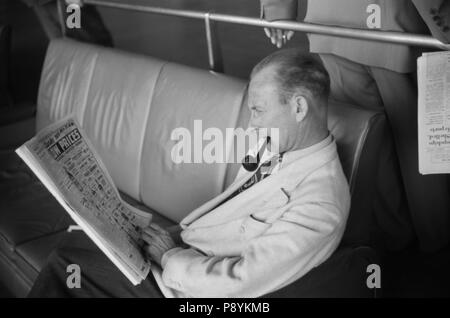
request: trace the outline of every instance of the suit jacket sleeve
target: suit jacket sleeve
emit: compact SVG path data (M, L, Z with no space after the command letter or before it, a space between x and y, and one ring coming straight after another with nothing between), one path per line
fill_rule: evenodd
M412 0L422 18L427 25L431 32L432 36L444 43L450 43L450 21L447 20L450 15L450 2L445 0Z
M166 286L181 292L191 297L259 297L279 288L288 283L299 278L328 258L336 248L340 240L345 225L346 213L343 207L348 203L342 205L338 204L328 196L318 196L324 183L316 182L311 187L302 187L302 191L293 191L289 202L286 206L286 212L263 234L250 239L241 255L233 257L213 256L206 255L193 248L185 249L179 248L171 250L164 255L162 278ZM267 224L262 222L261 227Z
M297 17L297 12L298 0L260 0L261 4L261 17L268 21L283 20L295 20Z

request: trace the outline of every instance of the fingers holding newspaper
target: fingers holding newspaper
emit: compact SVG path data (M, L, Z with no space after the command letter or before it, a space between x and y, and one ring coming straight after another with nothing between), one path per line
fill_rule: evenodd
M141 238L145 243L144 250L149 258L154 261L161 266L161 261L164 254L169 250L178 247L173 237L172 236L176 231L169 232L168 230L162 228L155 223L151 223L148 227L142 230L142 234Z

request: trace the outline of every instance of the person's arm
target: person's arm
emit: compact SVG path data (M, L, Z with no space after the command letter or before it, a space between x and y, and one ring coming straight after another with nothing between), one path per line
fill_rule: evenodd
M145 243L144 247L144 251L149 259L152 260L161 266L162 260L163 255L168 251L175 248L180 247L184 248L188 247L182 240L180 234L182 230L181 225L176 225L169 227L165 229L161 227L155 223L151 223L147 228L142 229L141 238Z
M260 0L261 10L261 18L262 18L268 21L286 20L295 21L297 17L297 12L298 0ZM291 39L295 32L271 28L265 28L264 30L267 37L271 39L272 44L273 44L280 48L289 40Z
M331 202L305 200L298 195L289 203L290 209L263 234L254 238L242 236L248 247L238 256L208 256L193 248L174 248L165 253L162 259L163 279L166 286L193 297L257 297L268 293L292 279L298 279L330 256L337 246L343 231L346 212L340 210ZM251 224L249 230L270 225L254 220L250 220ZM309 193L317 193L318 189L310 189Z
M261 17L268 21L285 20L295 20L297 17L297 12L298 0L260 0L261 6Z

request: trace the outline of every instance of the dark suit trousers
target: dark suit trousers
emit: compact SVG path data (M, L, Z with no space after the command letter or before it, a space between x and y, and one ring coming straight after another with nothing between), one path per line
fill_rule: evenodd
M159 288L151 272L148 276L140 285L134 286L82 231L68 233L62 243L51 255L46 265L41 271L28 296L32 298L39 297L47 297L51 298L70 297L94 298L111 297L123 297L121 298L134 297L159 298L164 297ZM71 264L76 264L80 266L81 276L81 288L69 288L66 283L71 272L67 273L67 267Z
M152 274L148 275L147 279L137 286L133 286L128 280L82 231L68 234L61 244L51 255L46 265L41 271L28 297L35 298L50 297L54 298L67 297L99 298L104 297L118 297L122 298L131 297L156 298L163 297ZM367 288L366 281L368 275L366 271L367 266L374 263L379 264L379 259L371 248L359 247L361 248L340 248L330 258L298 280L283 288L267 295L263 298L280 297L374 297L376 291ZM70 289L66 283L68 278L71 273L67 273L67 267L71 264L76 264L80 266L81 274L81 288Z
M389 238L397 239L400 244L407 241L409 233L407 228L409 221L400 204L402 194L395 177L390 171L399 164L413 226L421 247L425 251L433 251L446 246L449 242L450 226L450 197L448 181L446 175L420 175L418 169L417 91L414 74L403 74L380 68L362 65L331 54L320 54L322 60L330 75L331 81L331 92L332 98L368 109L385 111L392 130L395 147L399 163L395 163L395 155L389 152L388 145L380 155L378 186L378 200L374 206L376 217L380 226L385 230ZM387 144L392 141L386 140Z

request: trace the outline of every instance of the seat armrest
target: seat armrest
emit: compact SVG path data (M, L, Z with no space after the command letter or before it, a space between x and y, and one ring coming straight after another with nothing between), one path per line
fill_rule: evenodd
M0 108L0 126L10 125L16 122L28 119L36 116L36 105L31 102L23 102L10 107Z

